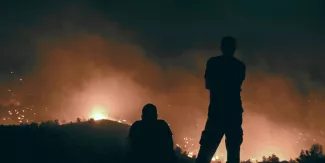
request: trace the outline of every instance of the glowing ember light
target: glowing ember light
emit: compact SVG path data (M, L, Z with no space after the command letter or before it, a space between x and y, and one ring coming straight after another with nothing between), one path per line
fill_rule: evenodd
M106 119L105 115L104 115L101 113L94 113L92 116L93 119L96 120Z
M193 152L189 152L188 155L188 157L193 157Z
M105 110L104 108L97 106L92 108L93 110L93 112L92 112L90 117L94 119L95 120L109 119L107 118L109 117L105 115L103 111Z
M211 161L216 161L220 158L218 156L214 156Z

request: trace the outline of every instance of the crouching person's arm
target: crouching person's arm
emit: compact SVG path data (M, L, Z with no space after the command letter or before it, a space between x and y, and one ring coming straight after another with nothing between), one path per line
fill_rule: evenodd
M133 124L130 128L129 133L127 138L127 142L126 155L124 162L127 163L131 163L135 161L132 159L136 158L133 156L135 156L135 152L133 151L135 151L134 147L135 149L134 133L134 127Z
M179 162L177 160L177 156L176 156L174 148L173 135L170 136L170 141L169 146L171 147L169 147L171 150L171 162L174 163Z
M168 155L167 153L168 161L174 163L178 162L177 161L177 159L174 149L173 135L172 132L167 123L165 123L165 127L167 135L166 140L166 151L169 151Z

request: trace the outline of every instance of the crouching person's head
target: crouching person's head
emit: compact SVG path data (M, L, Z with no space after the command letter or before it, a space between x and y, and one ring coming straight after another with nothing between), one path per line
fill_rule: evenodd
M147 104L143 107L142 112L142 120L145 121L156 121L158 118L157 109L155 105L151 104Z

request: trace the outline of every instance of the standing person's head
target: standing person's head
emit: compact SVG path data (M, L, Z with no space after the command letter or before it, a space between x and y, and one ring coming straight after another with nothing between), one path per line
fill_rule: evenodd
M235 38L234 37L226 36L228 37L223 37L221 41L221 48L220 46L223 55L226 56L233 56L236 50L236 45L237 43Z
M143 107L142 112L142 120L149 121L153 121L158 119L157 109L155 105L151 104L147 104Z

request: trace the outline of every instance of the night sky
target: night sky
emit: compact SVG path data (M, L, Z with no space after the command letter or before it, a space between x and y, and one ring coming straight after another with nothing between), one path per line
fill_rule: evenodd
M245 113L244 122L245 135L244 139L244 156L250 158L276 151L284 158L294 155L309 143L299 144L293 136L310 135L298 140L309 139L324 143L325 122L322 117L325 113L325 85L324 61L325 27L325 2L321 0L246 0L231 1L203 0L199 1L189 0L171 0L109 1L101 0L85 1L81 0L71 1L26 1L8 0L0 3L0 92L0 116L6 118L7 124L8 111L36 108L27 116L32 120L40 120L57 118L69 121L81 117L89 118L91 108L101 104L105 113L132 121L139 118L141 107L148 102L154 102L160 109L160 116L170 122L176 140L182 140L184 136L197 139L200 135L206 116L208 94L204 87L203 74L206 60L213 55L219 55L219 43L222 36L235 36L238 41L237 57L247 64L247 77L243 89L243 97ZM255 139L266 142L262 145L275 144L281 148L271 146L263 153L255 153L262 150ZM256 146L256 150L248 149L252 145Z
M245 62L254 65L262 58L270 65L272 71L283 71L282 67L290 64L290 68L308 72L313 80L325 80L320 70L323 50L325 19L324 2L320 0L305 1L299 0L281 0L269 1L261 0L239 1L215 1L211 0L197 1L192 0L176 1L169 0L159 1L107 1L103 0L85 1L18 1L14 0L1 2L1 61L2 71L13 66L18 68L33 61L31 56L35 53L30 39L25 32L29 29L36 29L45 32L41 28L45 22L53 22L46 25L50 34L65 30L65 24L73 18L73 25L77 28L99 33L103 36L109 32L102 29L98 30L101 24L84 19L83 15L91 19L93 13L94 17L99 15L105 20L109 21L130 32L129 37L148 51L152 55L160 57L171 57L183 55L184 51L197 48L212 49L218 49L218 42L222 36L229 35L237 37Z

